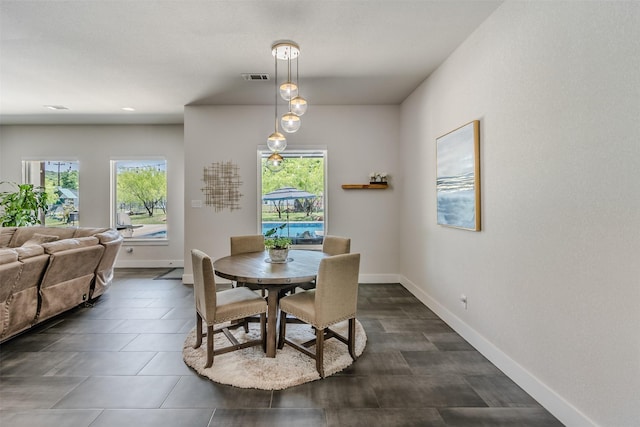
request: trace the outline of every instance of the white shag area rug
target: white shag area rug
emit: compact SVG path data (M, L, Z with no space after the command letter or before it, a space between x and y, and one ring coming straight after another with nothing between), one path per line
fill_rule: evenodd
M315 366L315 360L287 345L277 351L275 358L267 358L260 345L215 356L213 366L204 370L206 359L206 336L198 349L193 349L196 334L194 327L185 339L183 350L183 358L186 364L192 368L199 374L216 382L242 388L252 388L268 390L279 390L320 379ZM324 341L324 363L325 377L332 375L350 366L353 362L346 345L335 338ZM288 323L287 328L287 338L292 341L301 343L315 338L312 326L305 324ZM259 338L259 323L251 323L249 333L245 334L243 327L230 330L239 342ZM355 351L358 356L362 354L366 345L366 334L360 322L356 320L356 330ZM214 334L214 348L222 348L230 344L223 333ZM331 329L343 336L347 337L348 320L332 326ZM315 345L308 348L315 353Z

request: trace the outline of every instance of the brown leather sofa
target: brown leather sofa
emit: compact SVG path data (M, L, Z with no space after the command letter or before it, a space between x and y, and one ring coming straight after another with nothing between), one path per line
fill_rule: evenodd
M0 343L37 324L83 303L97 298L105 292L111 284L116 257L123 240L122 236L115 229L82 227L74 228L48 227L0 227Z

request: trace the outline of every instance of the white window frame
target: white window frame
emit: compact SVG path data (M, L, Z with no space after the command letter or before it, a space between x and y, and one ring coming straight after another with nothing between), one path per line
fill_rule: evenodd
M47 163L51 162L58 163L72 163L76 164L78 173L78 188L77 201L74 202L75 210L72 214L75 214L75 220L72 220L71 225L76 227L80 226L80 220L79 216L80 208L80 163L77 158L67 157L50 157L46 156L46 160L41 157L27 158L22 158L22 182L25 184L32 184L37 187L41 186L45 187L44 176L41 176L41 170L39 167L36 171L31 167L33 163ZM52 212L48 212L44 219L43 225L55 227L66 227L70 224L56 225L47 224L47 216Z
M326 146L302 145L298 146L292 145L288 145L286 150L280 153L285 159L288 157L296 157L295 153L317 153L322 154L324 161L324 168L323 173L324 177L323 184L324 188L323 195L323 232L325 236L329 234L329 230L328 177L328 151ZM269 155L272 153L266 145L259 145L257 152L257 189L256 193L257 201L257 222L256 229L258 234L262 234L262 172L262 160L264 155ZM321 249L322 244L310 245L305 245L295 244L290 246L294 249Z
M110 161L110 213L111 211L110 219L111 227L117 228L117 215L119 208L117 205L117 166L119 162L164 162L165 166L167 187L167 202L166 211L169 212L170 197L169 190L169 162L165 157L159 156L129 156L120 158L112 158ZM169 244L170 232L167 221L165 224L166 230L165 237L144 238L136 237L129 237L125 236L124 244L134 246L165 246Z

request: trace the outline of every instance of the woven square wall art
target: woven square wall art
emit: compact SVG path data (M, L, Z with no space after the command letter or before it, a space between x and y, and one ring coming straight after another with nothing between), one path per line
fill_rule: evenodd
M219 163L213 163L209 166L204 167L203 175L204 187L200 190L204 193L205 199L205 205L214 207L216 213L225 208L227 208L232 211L240 209L239 199L243 196L239 191L241 183L238 166L230 161Z

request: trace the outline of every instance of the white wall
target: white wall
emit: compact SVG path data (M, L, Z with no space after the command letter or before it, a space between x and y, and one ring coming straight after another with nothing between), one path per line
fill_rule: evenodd
M403 283L567 425L638 426L640 415L640 144L640 2L506 2L469 39L401 105L401 162L404 173L401 187L401 272ZM436 225L435 138L476 118L481 121L482 232L475 233ZM463 292L468 298L468 310L457 300ZM417 204L414 194L424 195Z
M506 2L401 106L311 106L298 133L288 138L292 145L326 145L329 152L329 233L352 236L352 250L362 253L361 281L386 282L398 279L567 425L631 426L640 418L640 335L637 329L640 324L640 142L640 14L638 2ZM197 246L215 257L227 255L229 236L257 231L257 188L256 149L272 130L272 107L230 107L185 107L184 153L181 126L0 126L0 180L20 181L20 163L23 158L61 157L78 159L86 173L82 175L82 225L108 225L108 158L132 155L167 155L171 174L169 195L182 206L170 212L172 240L168 247L135 248L131 258L119 259L119 265L163 263L184 258L186 270L190 273L189 250ZM435 138L473 119L481 119L482 229L477 233L436 226ZM239 164L243 185L240 211L191 208L191 200L202 200L202 169L209 164L229 160ZM341 190L342 183L364 183L371 170L385 170L392 175L390 189L381 191ZM468 296L468 310L457 301L462 292Z
M144 126L129 125L122 126L0 126L0 181L12 181L21 182L21 160L63 159L80 161L80 226L110 226L110 160L147 157L165 156L167 160L168 184L168 223L169 245L151 246L133 246L134 252L126 253L127 244L120 250L116 267L161 267L182 265L184 226L183 194L184 172L183 149L183 125Z
M394 176L399 173L398 158L399 106L315 106L311 103L299 132L287 136L289 146L326 146L328 152L327 221L329 234L349 236L352 240L351 251L362 253L361 266L361 281L397 281L399 242L398 202L399 198ZM215 259L229 254L229 236L256 233L258 229L257 149L273 131L273 106L194 106L185 108L185 224L185 274L191 274L190 251L194 247L203 250ZM238 165L242 183L241 209L232 212L226 209L216 213L212 207L191 208L191 200L203 200L203 168L213 163L231 161ZM385 190L342 190L341 185L347 183L367 183L370 171L386 171L392 176L390 188Z

